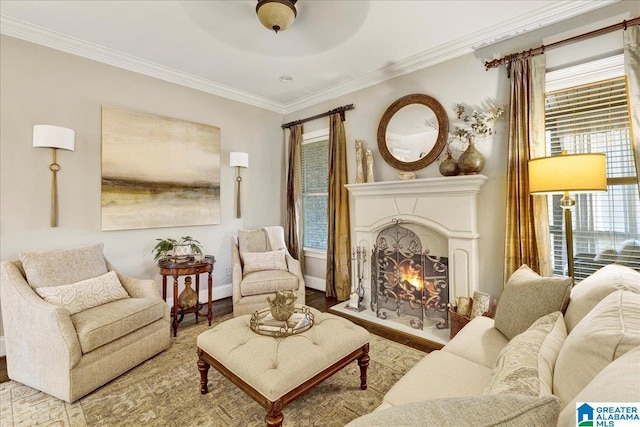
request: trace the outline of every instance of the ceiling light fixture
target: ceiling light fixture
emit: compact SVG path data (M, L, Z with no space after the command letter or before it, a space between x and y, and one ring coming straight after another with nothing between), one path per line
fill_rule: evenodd
M293 22L297 14L295 6L296 0L258 0L258 3L256 7L256 12L260 21L266 28L274 30L276 32L286 30Z
M288 75L283 75L278 79L282 82L287 83L292 81L293 79L294 78Z

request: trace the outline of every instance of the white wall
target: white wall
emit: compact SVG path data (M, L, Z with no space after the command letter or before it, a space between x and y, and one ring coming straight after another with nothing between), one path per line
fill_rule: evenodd
M0 256L2 260L16 258L21 251L41 251L104 242L106 256L119 271L135 277L156 279L160 289L160 279L151 251L157 238L191 235L203 242L206 253L215 255L217 260L214 272L214 296L220 296L230 282L230 237L239 228L249 228L282 223L283 158L282 115L64 53L2 35L0 51L0 131ZM221 225L100 232L101 156L101 104L218 126L221 130ZM51 149L32 148L32 129L34 124L55 124L76 130L76 148L74 152L59 150L58 161L62 168L58 175L59 207L59 228L49 227L51 175L48 166L51 162ZM235 170L228 166L229 151L249 152L250 167L243 170L243 218L235 219ZM143 168L145 159L139 159Z
M384 112L391 103L403 96L414 93L422 93L432 96L442 104L451 119L455 118L453 108L456 103L464 103L473 107L486 106L487 101L502 104L509 104L509 80L504 66L486 71L483 65L484 60L532 48L567 37L582 33L638 16L640 12L640 3L624 1L604 9L478 50L474 54L470 54L369 87L287 115L285 121L291 121L323 112L344 105L354 103L355 109L346 113L345 130L346 128L349 183L355 183L355 139L362 139L366 148L373 149L376 181L396 180L398 171L385 163L378 150L376 135L379 122ZM478 143L477 147L487 158L486 166L482 173L490 178L482 188L479 196L480 266L480 289L498 298L502 292L504 281L503 275L506 198L506 176L508 153L508 118L498 123L498 133L491 139ZM597 39L568 46L573 47L571 57L555 54L550 61L555 68L563 66L563 61L585 61L609 54L622 47L622 34L613 47ZM324 260L305 258L306 274L320 274L324 277ZM437 161L416 173L418 178L440 176ZM327 126L327 118L306 123L303 131L308 132Z

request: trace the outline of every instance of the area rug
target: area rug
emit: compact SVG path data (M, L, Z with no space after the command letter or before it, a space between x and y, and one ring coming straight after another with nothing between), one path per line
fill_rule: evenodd
M200 395L199 372L197 368L196 337L208 328L205 322L179 328L170 348L74 403L69 404L14 381L0 383L0 426L31 426L35 425L82 426L264 426L265 409L213 369L209 370L209 394ZM425 353L371 334L370 347L371 362L368 371L368 390L360 391L359 368L355 361L316 387L304 396L284 408L284 426L342 426L350 421L375 409L382 401L383 396L399 378L424 357ZM230 318L229 315L216 320L211 326Z

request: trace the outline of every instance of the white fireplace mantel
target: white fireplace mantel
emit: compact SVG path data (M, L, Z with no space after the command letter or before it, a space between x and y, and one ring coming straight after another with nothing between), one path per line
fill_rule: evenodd
M477 210L477 197L481 187L489 179L483 175L464 175L462 176L429 178L401 181L392 181L357 184L349 184L345 186L353 198L352 209L354 224L355 240L354 244L367 246L370 251L380 230L390 225L393 219L400 219L406 222L418 224L436 231L448 239L449 279L449 296L451 301L457 296L470 296L478 289L479 269ZM370 278L366 277L365 282L366 304L370 302Z

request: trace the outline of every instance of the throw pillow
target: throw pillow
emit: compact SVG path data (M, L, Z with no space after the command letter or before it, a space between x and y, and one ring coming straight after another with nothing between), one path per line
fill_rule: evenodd
M257 252L246 252L243 257L244 265L243 273L247 274L252 272L270 270L287 270L287 265L284 250L279 251Z
M496 328L502 332L507 338L511 339L526 330L539 318L556 311L564 312L567 306L573 281L570 277L563 278L553 277L542 277L525 265L523 265L509 278L498 304L494 318Z
M487 395L481 396L428 400L401 405L373 412L348 423L345 427L367 427L388 426L421 427L426 425L445 427L474 426L503 426L516 427L549 426L556 425L558 417L560 403L558 398L554 396L536 397L517 395Z
M550 314L539 319L526 331L516 336L501 350L492 374L490 382L485 390L485 394L520 394L534 396L544 396L552 394L552 383L554 366L559 352L567 336L566 330L562 314L558 311Z
M558 356L553 379L553 393L560 398L564 406L569 402L595 378L602 369L627 352L640 345L640 294L619 290L607 296L582 319L568 336Z
M631 239L623 242L622 247L618 256L618 262L624 265L634 268L640 268L640 241Z
M608 295L618 290L623 290L640 293L640 273L627 267L616 264L610 264L600 269L576 285L571 292L570 302L565 313L565 320L569 334L582 318L588 313L601 301Z
M68 285L53 286L36 288L34 289L45 301L67 309L72 315L93 307L94 307L124 298L129 298L128 294L119 281L117 275L113 270L103 275Z
M263 229L253 230L246 230L240 229L238 232L238 247L241 257L243 258L245 252L264 252L269 249L267 241L267 237L265 232Z
M576 427L576 402L640 402L640 347L636 347L607 366L582 390L578 394L562 411L559 418L558 426L565 427Z
M99 276L108 272L103 252L103 243L85 247L37 253L38 252L23 252L18 256L22 263L28 283L33 288L64 285Z

